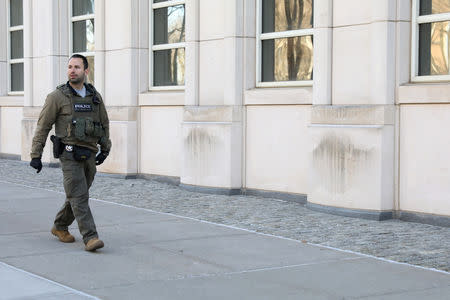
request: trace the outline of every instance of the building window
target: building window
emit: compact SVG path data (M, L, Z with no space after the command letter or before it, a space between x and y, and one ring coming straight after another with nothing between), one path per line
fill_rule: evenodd
M449 42L450 32L450 0L415 0L413 3L413 11L412 34L413 38L412 61L412 81L435 81L450 80L449 56L450 52Z
M153 0L151 10L153 30L150 30L151 34L151 55L150 59L151 69L151 79L150 86L154 89L175 88L183 88L185 80L185 1L169 0Z
M23 0L9 0L9 20L8 29L9 33L8 37L9 43L8 47L9 53L8 58L9 88L9 92L13 94L18 92L21 93L24 91L24 54L23 25Z
M94 29L94 21L95 17L94 10L94 0L72 0L71 13L71 32L72 36L71 41L72 45L71 52L73 54L77 53L86 56L89 66L88 82L94 84L94 52L95 48Z
M258 7L257 62L257 86L311 85L313 77L313 0L258 0Z

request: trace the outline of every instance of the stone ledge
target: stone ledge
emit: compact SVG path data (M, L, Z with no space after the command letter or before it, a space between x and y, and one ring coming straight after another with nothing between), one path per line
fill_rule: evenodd
M150 180L157 181L157 182L169 184L177 186L180 185L180 177L172 176L159 175L149 174L142 174L142 173L137 175L137 178L140 179Z
M0 107L9 107L7 106L14 107L23 107L24 105L24 96L0 96Z
M204 193L210 194L229 195L235 195L252 196L266 198L273 198L301 204L305 204L307 199L307 195L294 193L271 191L255 189L245 189L241 188L237 189L226 188L210 187L192 185L180 183L180 178L178 177L158 175L146 174L139 174L138 178L149 180L154 180L159 182L166 183L178 186L188 191Z
M436 103L450 103L450 84L442 83L419 83L415 84L409 84L403 85L398 87L398 104L414 104L421 103L419 104Z
M321 205L307 202L306 205L307 208L314 211L336 215L348 217L359 218L371 220L381 221L385 220L392 219L394 215L392 211L386 211L364 210L352 209L337 207Z
M181 183L180 182L179 187L188 191L195 192L210 194L227 195L231 196L234 195L241 195L241 189L239 188L235 189L229 188L209 187L193 185L190 185Z
M119 179L135 179L137 178L137 174L133 173L126 174L110 173L101 172L97 172L96 175L98 176L114 178Z
M242 122L242 106L185 106L183 116L183 122Z
M15 160L21 160L21 155L16 154L0 153L0 159Z
M307 203L307 195L303 194L292 193L284 192L271 191L255 189L242 189L240 194L247 196L253 196L265 198L273 198L283 200L290 202L295 202L303 205Z
M395 125L395 113L396 109L394 105L322 105L312 106L311 115L311 124L324 124L347 125Z
M444 216L429 214L415 212L405 211L402 211L398 212L398 219L402 220L403 221L419 223L432 225L437 226L446 227L450 227L450 217L448 216Z
M245 97L244 99L245 105L311 105L313 100L312 87L282 87L262 88L263 87L246 90L244 93Z

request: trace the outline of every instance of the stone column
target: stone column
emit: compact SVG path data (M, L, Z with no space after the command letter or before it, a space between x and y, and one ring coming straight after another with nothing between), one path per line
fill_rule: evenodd
M395 107L394 103L395 83L395 27L394 23L396 12L395 0L371 1L371 10L357 1L333 0L333 16L326 18L328 24L334 20L331 31L332 49L332 61L324 59L314 71L314 104L311 117L311 163L310 190L308 194L308 206L315 209L346 215L377 219L391 218L394 207L394 193ZM330 29L315 28L320 36L314 38L316 43L324 39L330 40ZM324 54L325 50L319 50L317 61L328 56ZM330 62L327 67L323 66L324 62ZM332 69L332 78L327 76ZM327 92L331 85L331 94ZM350 16L347 11L354 11ZM333 80L328 83L327 78Z
M192 106L198 105L199 95L199 38L200 28L199 30L200 22L200 0L187 0L185 4L186 18L186 30L185 37L186 41L185 58L185 105Z
M96 37L99 41L99 47L96 51L96 58L100 57L99 66L104 74L99 74L102 81L99 87L104 89L103 94L104 100L108 110L110 121L110 132L112 143L112 149L109 157L99 169L101 172L116 173L128 176L135 176L137 172L138 139L137 120L138 111L137 102L139 90L139 56L140 52L139 33L139 17L143 4L141 0L124 1L114 0L96 2L96 8L100 9L99 19L95 21L99 31Z
M201 27L195 26L187 37L188 47L187 60L187 66L196 66L195 62L198 61L198 69L190 70L186 77L186 104L183 121L183 159L180 182L183 187L231 194L240 192L242 185L242 128L243 66L244 56L243 47L245 38L244 31L244 6L240 0L191 1L187 0L187 8L196 8L192 11L187 11L189 24L195 24L200 21ZM199 40L197 50L197 35Z
M333 0L314 1L314 62L313 105L331 105L332 77L332 68L333 34Z
M22 131L22 160L30 160L29 154L38 116L46 97L61 82L62 71L61 69L62 61L61 55L68 55L61 52L66 50L61 39L67 33L61 34L66 26L61 28L61 24L69 22L67 18L67 6L63 4L61 7L57 5L52 1L43 1L36 5L34 1L26 0L23 3L24 15L24 55L25 59L24 70L24 81L25 105L23 110ZM48 139L42 156L43 161L53 163L57 161L52 157L51 143Z
M95 80L95 86L98 91L103 95L105 91L105 0L96 0L95 3L95 52L94 56L95 66L95 72L94 76Z
M24 106L32 106L33 100L33 59L32 61L33 53L33 13L32 15L33 2L30 0L24 0L23 5L24 39Z

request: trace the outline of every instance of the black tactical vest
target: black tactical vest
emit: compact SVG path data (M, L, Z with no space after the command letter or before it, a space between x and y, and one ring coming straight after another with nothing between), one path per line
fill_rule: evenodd
M92 85L86 85L86 97L79 96L73 88L68 83L58 87L70 100L71 115L66 117L66 128L63 141L68 144L86 144L96 145L100 139L106 134L101 124L99 108L99 101L96 95L96 92Z

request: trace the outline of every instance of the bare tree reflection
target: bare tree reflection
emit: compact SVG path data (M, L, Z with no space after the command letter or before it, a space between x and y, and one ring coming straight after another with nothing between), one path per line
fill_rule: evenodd
M180 43L185 41L185 5L176 5L154 10L154 42L156 45ZM154 51L154 82L155 86L174 85L179 85L184 84L184 60L185 62L184 48L173 48L171 49Z
M179 22L174 26L169 26L171 29L168 34L169 34L169 40L173 40L179 43L185 41L185 20L184 5L179 5L181 6L176 6L172 7L168 14L169 20L172 14L182 15L181 24L180 24L180 18L174 18ZM170 57L169 66L170 66L169 71L169 78L171 78L171 82L181 84L181 83L178 77L178 71L182 72L181 77L184 82L184 60L185 59L184 55L180 56L180 60L179 57L180 48L175 49ZM181 71L177 68L180 67ZM181 68L180 63L183 67Z
M450 71L449 64L450 49L449 45L450 31L450 21L439 22L423 23L419 25L419 66L418 75L448 75ZM420 0L420 15L426 15L444 13L450 11L450 0Z
M275 39L275 60L274 79L277 81L283 81L308 80L312 79L312 57L313 53L311 36L298 37L279 39ZM313 6L312 0L275 0L275 31L284 31L308 28L312 28Z
M438 22L432 24L431 29L431 65L431 75L445 75L449 74L449 60L448 62L449 54L449 36L450 22Z
M300 39L287 39L287 52L288 74L288 80L297 80L297 71L300 64L302 53L302 47L295 42ZM286 19L288 25L289 31L292 26L292 23L295 22L299 25L301 24L304 16L303 7L303 1L284 0L285 11Z

